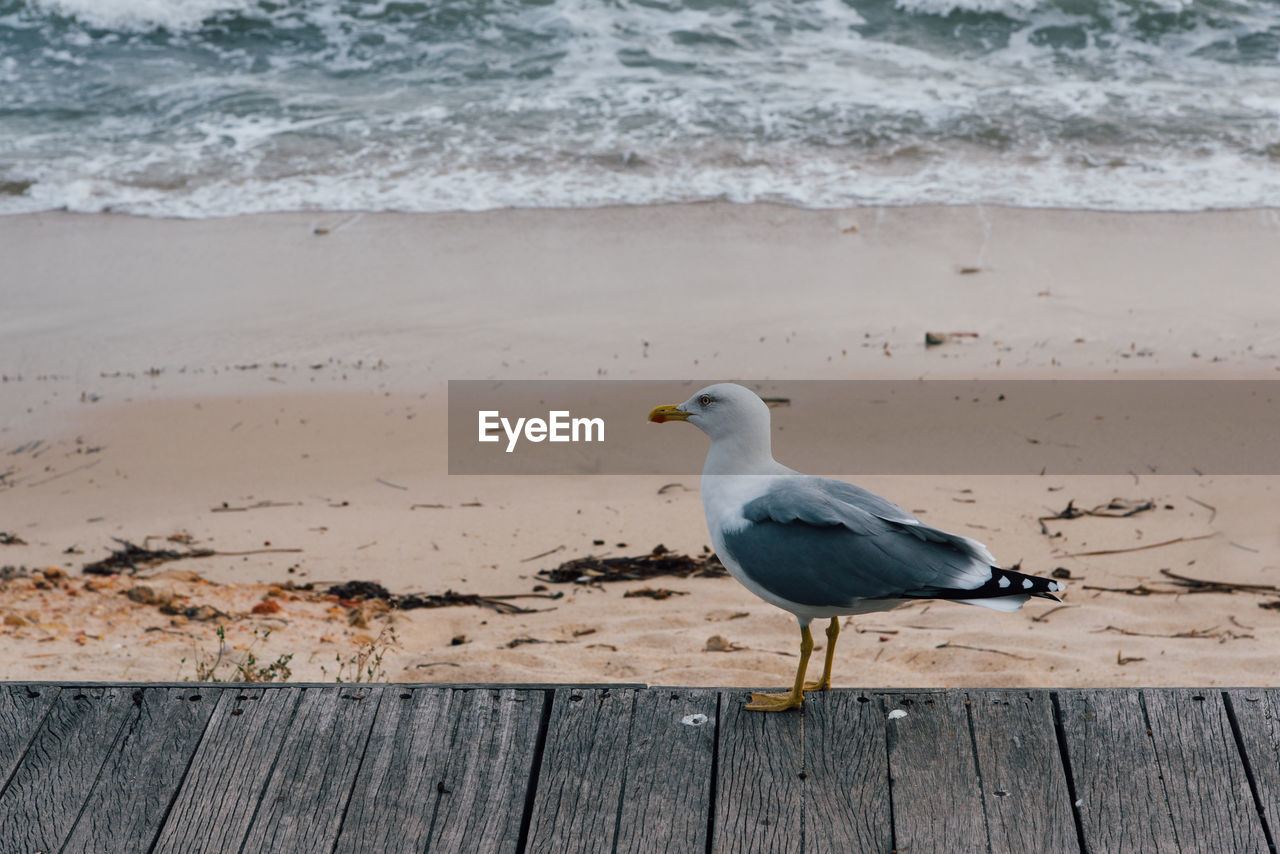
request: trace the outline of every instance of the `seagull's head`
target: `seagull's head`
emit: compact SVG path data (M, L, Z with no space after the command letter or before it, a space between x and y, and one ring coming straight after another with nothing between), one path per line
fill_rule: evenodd
M767 437L770 418L768 406L757 394L742 386L730 383L722 383L703 388L683 403L676 405L665 405L654 408L648 415L648 420L657 423L668 421L688 421L715 440L746 428L762 428Z

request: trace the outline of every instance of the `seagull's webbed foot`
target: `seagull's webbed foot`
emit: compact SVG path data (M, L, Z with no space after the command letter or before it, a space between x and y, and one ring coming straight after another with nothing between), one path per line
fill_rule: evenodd
M830 690L831 684L830 680L825 677L816 682L808 681L804 683L803 690L807 692L824 691Z
M750 693L751 700L744 709L755 711L779 712L802 707L803 700L803 692L792 691L788 693L773 694L765 693Z
M800 650L800 658L793 688L789 693L779 694L751 693L751 701L745 706L747 710L758 711L777 712L800 708L803 702L804 678L808 662L813 646L813 641L807 621L801 621L802 640Z

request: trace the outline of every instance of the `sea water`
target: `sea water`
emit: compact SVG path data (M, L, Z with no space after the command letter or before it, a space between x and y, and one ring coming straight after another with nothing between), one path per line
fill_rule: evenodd
M815 208L876 204L979 203L1119 210L1179 210L1280 205L1280 0L431 0L427 2L288 0L0 0L0 214L57 209L194 217L283 210L476 210L516 206L570 207L717 200L780 203Z

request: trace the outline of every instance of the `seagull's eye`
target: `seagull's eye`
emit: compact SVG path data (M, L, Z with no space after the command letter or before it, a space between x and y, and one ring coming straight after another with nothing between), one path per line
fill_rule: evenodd
M703 395L699 397L699 402L701 406L706 407L710 405L712 400L709 395Z

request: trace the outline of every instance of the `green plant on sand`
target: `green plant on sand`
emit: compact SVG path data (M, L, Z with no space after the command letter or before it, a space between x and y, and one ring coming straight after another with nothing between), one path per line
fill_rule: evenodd
M259 663L254 651L260 643L265 643L271 634L271 629L253 631L254 639L239 659L232 659L226 638L225 626L219 625L216 630L218 645L216 653L207 654L193 644L193 663L195 671L194 680L186 676L183 681L214 682L286 682L293 675L289 665L294 653L283 654L271 663ZM188 660L185 656L179 664L185 665Z
M382 663L385 655L388 651L399 647L399 641L393 626L389 621L381 630L376 638L368 639L357 646L355 652L345 659L339 654L335 656L338 666L334 681L339 682L365 682L386 681L387 675ZM327 669L322 666L322 672L327 673Z

